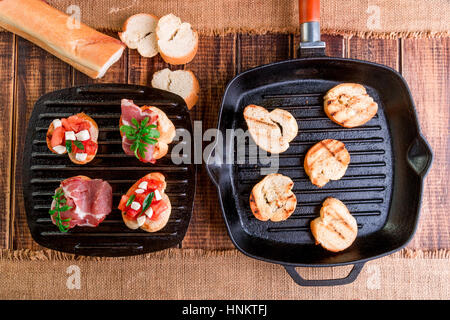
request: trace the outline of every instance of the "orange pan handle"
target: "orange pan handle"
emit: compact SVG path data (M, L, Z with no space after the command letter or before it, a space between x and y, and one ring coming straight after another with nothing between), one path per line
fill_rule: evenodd
M312 22L314 21L319 22L320 20L320 0L299 0L299 20L300 24L308 22Z
M320 0L299 0L299 18L301 35L301 39L298 51L298 56L302 57L325 56L325 43L320 40Z

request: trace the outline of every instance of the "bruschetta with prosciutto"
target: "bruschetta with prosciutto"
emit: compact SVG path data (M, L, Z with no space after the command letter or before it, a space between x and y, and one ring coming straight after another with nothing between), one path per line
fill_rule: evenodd
M63 180L55 191L49 212L52 222L58 227L61 232L66 232L70 229L76 226L81 226L96 227L101 223L112 210L112 188L109 183L100 179L91 179L88 177L80 175Z
M118 207L121 212L124 223L131 229L136 229L140 228L145 231L150 232L155 232L161 230L168 222L171 212L171 205L169 197L165 194L166 184L164 175L158 172L148 174L137 181L122 197Z
M134 104L132 100L122 99L121 104L121 116L119 122L122 139L122 147L125 153L129 155L133 155L142 162L149 163L154 163L159 159L166 155L168 151L168 145L173 141L176 132L175 127L172 122L162 110L153 106L144 106L140 107Z
M48 128L46 136L47 145L51 152L58 154L63 154L68 153L70 159L73 163L83 165L93 160L97 153L98 147L98 135L99 131L96 122L89 116L84 113L79 113L66 118L54 119Z

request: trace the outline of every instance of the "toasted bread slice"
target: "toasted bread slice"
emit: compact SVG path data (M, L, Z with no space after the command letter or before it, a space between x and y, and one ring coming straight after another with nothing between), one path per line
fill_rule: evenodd
M89 131L92 141L97 142L98 138L99 131L97 123L89 116L84 113L77 113L76 116L91 123L91 127ZM75 153L68 153L69 159L76 164L83 165L88 163L94 159L98 150L97 147L95 154L89 155L87 157L84 161L80 161L75 158ZM47 145L50 151L57 154L59 153L55 152L51 146L51 137L55 128L53 122L52 122L49 127L47 131L46 138ZM66 151L61 154L67 153Z
M141 109L144 110L150 110L158 114L158 118L156 122L157 127L156 129L160 132L160 136L157 142L154 147L153 156L154 159L159 159L166 155L168 151L168 146L173 140L176 134L176 130L174 125L172 122L162 110L156 107L152 106L142 106ZM122 118L121 116L119 122L119 127L123 125ZM120 133L123 138L123 134L122 130Z
M254 215L258 220L265 221L270 220L276 222L286 220L294 211L297 204L297 200L295 194L291 191L293 187L294 183L289 177L278 174L269 174L262 180L253 187L249 200L251 209Z
M289 142L295 138L298 132L298 126L294 117L287 111L280 109L275 109L270 112L261 106L253 105L248 105L244 110L244 117L248 126L250 134L257 145L264 150L276 154L286 151L289 147Z
M311 230L313 235L316 240L316 244L320 244L324 249L334 252L339 252L349 247L353 243L356 238L358 230L357 223L354 217L350 213L346 206L340 200L330 197L325 200L320 211L320 217L313 220L310 224Z
M334 122L344 127L350 128L360 126L364 124L374 117L378 109L378 105L367 93L365 88L361 85L353 83L345 83L336 86L327 92L324 98L324 110L328 117Z
M189 110L197 103L199 95L199 90L200 90L198 81L192 71L186 70L180 70L172 71L167 68L154 73L151 84L152 84L152 87L168 91L176 94L180 96L184 99Z
M123 32L119 32L118 34L121 40L131 49L136 49L141 56L150 58L158 54L158 49L156 37L156 27L158 22L158 18L151 14L141 13L129 17L125 22L123 28Z
M159 19L156 29L156 38L159 52L164 61L170 64L176 65L185 64L191 61L197 53L198 45L198 36L197 32L193 31L190 24L185 22L181 22L181 19L172 14L168 14Z
M318 187L322 187L331 180L339 180L345 173L350 162L350 156L344 144L338 140L328 139L319 142L309 149L304 160L304 168L312 183Z
M155 232L161 230L167 223L169 219L171 212L171 205L169 197L164 192L166 185L165 179L164 175L158 172L154 172L145 176L145 177L165 182L164 183L163 192L161 195L163 199L166 203L168 207L165 211L161 213L156 220L152 220L149 218L147 216L143 225L139 226L135 219L131 219L127 216L125 212L122 212L122 217L124 222L128 228L132 229L136 229L140 228L145 231L150 232ZM139 179L126 193L127 196L131 196L138 187L141 179Z

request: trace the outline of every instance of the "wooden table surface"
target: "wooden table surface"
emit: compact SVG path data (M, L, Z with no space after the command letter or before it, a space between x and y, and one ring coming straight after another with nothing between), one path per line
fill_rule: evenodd
M27 41L10 33L0 31L0 98L2 109L0 116L0 171L0 248L19 249L41 249L33 240L27 227L22 192L21 177L22 173L21 162L27 122L35 102L44 93L72 86L97 82L131 83L149 86L153 72L168 67L159 56L149 59L140 57L135 50L126 51L121 60L113 66L103 79L96 81L88 78L68 65ZM327 54L331 56L357 58L385 64L399 71L407 80L415 101L422 131L433 149L434 163L426 179L419 227L408 247L418 249L431 249L450 248L449 190L450 160L449 153L450 93L450 38L426 39L405 39L389 40L350 38L323 35L327 45ZM192 112L193 120L203 120L203 130L216 127L217 116L224 87L237 73L258 65L293 58L298 44L299 34L270 34L262 35L230 34L222 36L201 36L198 54L192 62L182 67L192 70L199 79L201 90L199 102ZM194 212L188 232L182 243L182 248L224 249L233 247L223 222L215 189L202 165L197 178L198 183Z

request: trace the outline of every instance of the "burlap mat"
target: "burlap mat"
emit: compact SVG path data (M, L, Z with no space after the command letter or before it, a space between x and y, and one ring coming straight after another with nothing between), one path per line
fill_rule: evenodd
M295 284L281 266L267 263L248 258L236 250L216 251L171 249L156 253L126 258L111 258L101 259L75 256L48 250L44 251L0 251L0 299L450 299L450 252L445 250L428 252L405 250L386 257L368 262L355 282L349 285L332 287L300 287ZM308 279L343 277L348 273L350 266L331 268L298 268L301 275Z
M81 21L95 28L118 31L127 17L140 12L148 12L160 16L170 13L174 13L190 23L202 33L213 34L222 34L232 32L264 33L269 32L298 32L298 0L156 0L152 1L140 0L95 0L45 0L50 4L61 10L77 16L80 12ZM407 37L429 37L448 36L450 32L450 0L431 0L425 1L407 0L321 0L321 24L323 33L351 36L386 38Z

